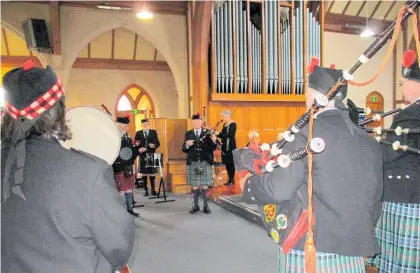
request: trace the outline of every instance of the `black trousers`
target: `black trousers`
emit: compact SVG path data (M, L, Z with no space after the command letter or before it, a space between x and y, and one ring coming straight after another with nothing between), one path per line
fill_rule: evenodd
M226 164L226 169L228 174L229 180L228 182L232 183L236 182L234 181L235 175L235 165L233 164Z

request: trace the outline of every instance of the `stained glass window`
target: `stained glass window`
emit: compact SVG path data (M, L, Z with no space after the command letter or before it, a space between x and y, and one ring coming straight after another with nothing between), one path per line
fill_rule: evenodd
M120 111L130 111L132 108L132 106L129 99L128 99L126 95L122 95L119 101L118 100L117 110Z

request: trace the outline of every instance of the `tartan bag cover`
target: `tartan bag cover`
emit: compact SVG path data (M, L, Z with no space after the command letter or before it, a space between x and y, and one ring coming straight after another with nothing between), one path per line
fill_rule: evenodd
M381 251L377 256L367 260L367 264L375 266L382 272L391 273L420 273L420 204L406 204L400 203L384 202L381 215L376 228L376 233Z
M344 256L336 254L329 253L317 252L316 254L317 268L316 273L365 273L365 266L363 257L351 256ZM278 273L305 273L304 258L304 251L298 250L292 250L288 255L284 255L281 249L279 247L279 254Z

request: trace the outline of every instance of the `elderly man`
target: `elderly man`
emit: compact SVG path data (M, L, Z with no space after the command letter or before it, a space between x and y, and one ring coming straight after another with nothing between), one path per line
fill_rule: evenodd
M341 102L346 96L348 86L344 86L333 101L315 115L313 135L324 140L326 147L322 153L313 155L313 193L312 197L314 238L316 250L316 267L314 272L343 272L337 269L345 269L349 272L364 272L364 257L378 253L378 246L375 236L375 224L380 215L382 190L382 161L380 145L372 138L350 121L345 105ZM263 220L271 237L279 244L279 272L305 273L304 259L305 241L304 235L308 232L309 203L308 188L312 183L309 182L309 167L307 158L290 163L287 168L275 168L272 172L261 175L245 176L241 183L247 180L244 186L244 195L247 200L258 203L263 208ZM318 66L314 61L309 70L307 97L307 108L311 108L315 97L326 94L342 75L342 71ZM286 144L283 148L283 155L305 147L308 141L309 125L307 125L295 135L294 141ZM315 250L309 239L308 250Z
M74 150L69 150L62 147L59 140L64 141L70 138L71 133L66 124L64 96L60 81L49 65L46 69L34 67L29 61L23 68L17 68L7 73L3 79L7 112L2 123L2 131L1 176L2 180L1 245L2 250L1 265L5 272L52 272L71 273L80 272L111 273L125 265L131 255L134 239L134 218L124 211L124 206L115 188L112 168L104 161L91 155Z
M200 114L198 113L192 116L192 125L193 129L186 132L185 139L182 149L183 152L188 154L187 159L187 182L192 188L194 199L193 207L189 213L194 214L200 210L198 202L199 192L199 188L201 188L204 208L203 211L207 214L211 214L207 199L207 192L209 186L213 185L213 176L212 165L214 162L214 158L213 153L217 146L216 141L217 140L216 136L212 134L208 134L209 132L202 128L202 122Z
M216 132L215 133L220 139L221 137L222 144L221 148L222 152L222 160L223 164L225 164L228 175L228 181L224 184L228 186L234 185L235 181L235 167L232 153L236 148L236 140L235 136L236 134L237 126L236 122L232 120L231 116L232 114L230 110L226 110L222 112L222 119L224 123L222 131L220 133Z
M389 145L383 145L384 163L384 190L382 214L377 227L377 234L381 251L375 259L369 259L368 264L377 266L381 272L420 272L420 240L419 236L420 220L420 156L406 152L394 151ZM420 72L418 58L413 50L404 54L402 72L402 85L404 98L408 105L405 109L396 115L391 126L394 129L399 126L403 128L420 128ZM402 145L420 149L420 134L410 134L400 137L389 133L385 139L389 142L400 141Z

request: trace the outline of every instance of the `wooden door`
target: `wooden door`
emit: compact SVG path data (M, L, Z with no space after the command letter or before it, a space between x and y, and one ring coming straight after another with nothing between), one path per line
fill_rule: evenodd
M383 97L379 92L375 91L374 91L370 93L369 93L366 98L366 107L368 107L373 111L379 111L383 112L384 110L384 101ZM366 125L366 126L371 128L378 127L378 126L383 127L384 123L382 118L379 122L377 121ZM371 115L366 116L366 118L373 117L374 113L369 114Z

